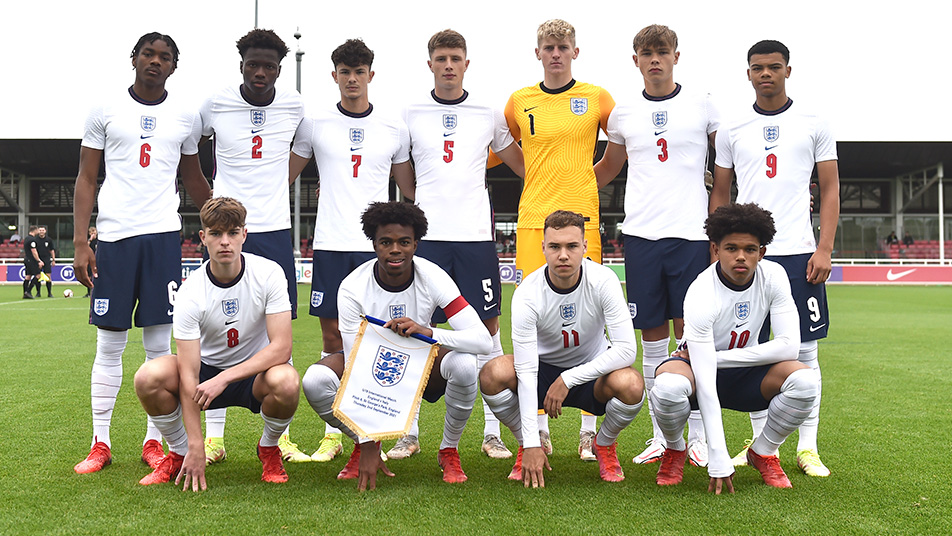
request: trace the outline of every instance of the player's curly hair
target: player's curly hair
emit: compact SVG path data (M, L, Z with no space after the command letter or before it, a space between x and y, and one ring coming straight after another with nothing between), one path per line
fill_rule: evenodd
M431 57L437 48L448 48L453 49L458 48L463 50L465 55L467 50L465 38L460 33L450 29L445 29L433 35L428 42L428 53Z
M139 53L142 47L147 43L151 44L153 42L157 40L163 41L170 47L172 54L172 62L173 68L177 67L177 63L179 56L179 50L176 43L170 36L156 32L150 32L140 37L136 44L132 50L130 57L134 59Z
M415 240L420 240L427 233L428 223L424 213L419 207L411 203L396 201L389 202L377 202L371 203L361 216L361 220L364 234L372 241L376 238L376 234L379 227L390 224L395 224L413 227Z
M753 203L733 204L719 207L709 215L705 222L705 230L711 242L718 244L728 235L734 233L741 233L750 234L756 237L762 246L768 245L773 239L776 233L774 222L770 212Z
M574 226L578 227L584 235L585 230L584 225L585 219L582 214L564 210L557 210L548 215L544 222L544 230L549 228L560 229L567 227Z
M229 197L212 197L205 202L200 212L200 218L203 229L215 229L224 231L240 227L244 228L247 211L241 202Z
M648 47L653 47L658 48L662 46L669 46L673 51L677 51L678 43L677 34L667 26L663 25L653 24L644 28L637 33L633 40L633 48L636 53L641 49Z
M242 59L250 48L270 49L276 51L279 57L279 61L283 59L290 50L282 39L272 30L258 29L254 29L235 42Z
M576 32L574 27L566 21L561 19L551 19L543 23L538 27L537 34L537 44L541 45L542 41L550 37L554 38L560 41L564 39L568 39L574 48L576 41Z
M779 53L782 55L785 64L789 64L789 59L790 53L788 48L784 44L779 41L773 40L763 40L756 43L749 49L747 57L748 63L749 63L752 56L756 54L766 54Z
M371 67L374 59L374 52L366 45L362 39L349 39L335 49L331 55L331 59L334 66L343 65L353 68L363 65Z

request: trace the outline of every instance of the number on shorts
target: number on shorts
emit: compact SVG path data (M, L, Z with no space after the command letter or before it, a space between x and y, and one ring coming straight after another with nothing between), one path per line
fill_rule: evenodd
M807 301L807 306L811 313L810 318L813 322L817 322L821 319L821 315L820 308L818 302L816 298L811 296Z
M169 281L167 287L169 304L174 307L178 284L176 281Z
M484 291L485 301L488 303L493 301L494 295L492 287L492 283L491 279L487 278L482 280L482 286Z
M230 349L236 347L239 343L239 333L237 329L231 327L226 333L227 341L227 345Z

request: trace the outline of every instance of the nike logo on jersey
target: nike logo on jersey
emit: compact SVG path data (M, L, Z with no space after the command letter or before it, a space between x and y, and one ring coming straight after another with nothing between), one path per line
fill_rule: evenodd
M154 137L154 133L153 135L146 135L142 134L144 135L140 135L140 139L147 139L153 137Z
M494 308L496 307L496 303L493 303L489 305L483 307L484 309L484 311L489 311Z
M227 321L226 320L225 325L229 325L234 323L238 321L238 319L233 319L235 320Z
M655 134L657 136L662 134L666 132L668 130L666 129L667 130L655 131L654 135Z
M821 329L827 325L825 323L818 326L811 326L809 329L810 332L816 332L816 331Z
M743 322L745 323L736 324L735 329L738 328L739 328L747 324L749 322Z
M915 268L911 269L899 272L893 272L892 269L889 269L886 275L886 279L889 281L894 281L906 276L917 270Z
M524 108L524 112L528 112L538 107L539 106L532 106L534 107Z
M262 128L260 129L252 129L251 132L253 134L257 134L263 131L264 129Z
M774 145L772 146L765 146L765 150L768 151L769 151L777 147L779 145Z
M444 137L448 137L454 134L454 132L444 132L443 135Z
M571 326L575 324L575 322L571 322L567 323L564 323L563 322L562 327L566 327Z
M353 153L353 151L357 151L362 149L362 147L351 147L350 149Z

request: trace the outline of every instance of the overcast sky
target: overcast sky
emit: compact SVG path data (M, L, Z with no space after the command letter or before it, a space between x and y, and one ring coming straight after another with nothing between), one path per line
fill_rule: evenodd
M347 38L362 37L376 53L370 96L375 106L399 106L424 97L434 83L427 66L426 41L436 31L451 27L467 37L470 64L463 86L502 105L514 90L541 81L542 69L534 54L536 26L548 18L563 18L575 25L580 53L572 68L576 79L606 87L619 102L644 88L632 61L631 39L640 28L651 23L667 24L678 33L681 56L674 76L681 84L707 88L728 116L734 109L752 104L754 95L745 73L747 48L760 39L781 39L791 50L792 75L787 84L788 96L827 115L840 141L950 141L952 117L948 103L952 87L948 63L952 45L945 37L952 6L936 1L871 2L802 0L798 2L721 2L686 0L668 2L606 1L490 1L476 2L259 0L258 27L274 29L293 50L284 61L279 86L295 88L294 30L300 28L303 59L302 93L310 107L340 100L331 76L330 52ZM254 27L255 0L169 0L154 2L52 0L44 2L3 0L0 45L5 55L4 121L0 121L0 138L80 138L87 109L103 95L134 82L129 55L138 37L152 30L172 35L181 49L180 65L167 84L169 92L183 92L197 103L223 86L240 84L239 56L233 42Z

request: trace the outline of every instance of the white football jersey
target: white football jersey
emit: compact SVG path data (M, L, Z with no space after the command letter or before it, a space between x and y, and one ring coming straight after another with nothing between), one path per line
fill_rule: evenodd
M591 381L612 371L629 366L636 360L637 346L631 318L619 280L611 269L587 259L582 262L580 282L571 290L556 289L549 280L545 265L527 276L513 294L511 307L514 362L517 377L524 447L538 446L537 419L537 375L539 361L567 369L560 376L569 388Z
M431 91L430 99L423 103L408 106L405 118L410 133L412 154L416 177L416 202L427 216L429 227L426 239L436 241L476 242L493 240L493 216L486 181L486 172L489 149L498 152L514 143L501 110L474 102L467 92L458 100L448 101L440 99Z
M105 104L92 109L86 121L82 146L103 151L105 166L105 178L98 195L98 214L96 223L100 241L113 242L134 236L181 230L181 222L178 212L180 202L177 185L178 166L181 156L197 154L201 127L198 115L187 104L167 94L159 102L146 102L134 96L131 87L112 98Z
M221 91L206 101L201 109L202 136L214 136L215 170L213 176L214 195L232 197L243 203L248 211L246 226L249 232L261 233L290 228L289 152L294 135L304 115L303 100L299 94L276 88L274 98L270 104L263 106L254 105L245 100L238 86L231 86Z
M242 252L243 270L236 280L224 285L217 281L211 274L208 260L192 273L177 292L173 321L174 338L182 340L200 340L201 362L222 369L230 368L249 359L270 343L265 320L266 315L290 311L287 283L283 270L277 263L262 257Z
M435 264L421 257L413 257L413 276L404 288L393 288L384 286L377 277L375 271L376 259L370 260L358 267L343 280L338 291L338 320L343 342L345 356L349 356L361 322L361 315L367 315L386 321L402 317L410 318L422 326L429 325L433 312L438 308L442 308L452 329L433 328L433 338L448 348L476 354L490 352L492 342L488 332L475 311L462 296L457 286L447 273Z
M718 131L716 143L716 166L735 170L738 188L737 203L754 203L771 212L778 232L769 248L770 255L792 255L815 252L816 244L810 209L810 184L815 163L837 159L836 142L826 122L814 115L798 111L790 99L786 105L776 112L766 112L755 107L739 120L726 125Z
M373 252L372 244L362 232L361 215L371 202L385 202L389 200L389 184L392 165L408 161L410 140L406 126L398 114L391 115L372 106L366 113L357 115L346 111L339 105L320 110L317 114L302 121L295 138L293 153L305 158L315 157L320 179L320 193L316 219L313 249L354 252Z
M651 97L644 92L629 102L620 103L612 111L608 121L607 137L612 143L627 146L628 164L625 198L625 217L622 228L623 233L651 240L674 238L697 241L707 241L703 226L708 213L708 195L704 183L710 135L719 128L719 118L709 94L687 91L679 85L673 93L664 97Z

